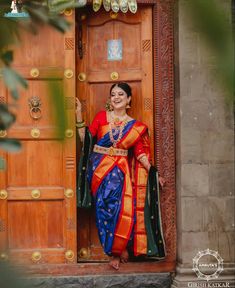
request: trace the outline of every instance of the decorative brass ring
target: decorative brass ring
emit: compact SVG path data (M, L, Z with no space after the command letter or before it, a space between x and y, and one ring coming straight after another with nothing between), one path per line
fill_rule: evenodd
M71 69L66 69L64 72L64 76L68 79L72 78L73 76L73 70Z
M42 113L40 108L32 107L30 110L30 115L33 119L37 120L41 118L42 117Z
M30 70L30 74L33 78L37 78L39 75L39 70L37 68L33 68Z
M71 9L65 9L64 14L66 16L71 16L73 12L73 10Z
M0 191L0 199L2 200L7 199L8 195L8 194L7 190L3 190L5 189L1 190Z
M79 257L82 258L88 258L88 249L84 248L81 248L79 252Z
M110 74L110 78L115 81L116 80L118 80L119 76L118 72L113 72Z
M66 189L64 193L64 195L68 198L72 198L74 195L74 191L71 189Z
M38 251L37 251L33 253L31 257L31 258L33 262L37 262L40 261L40 260L42 257L41 253Z
M71 250L67 250L65 254L65 258L69 261L73 261L74 257L74 252Z
M78 75L78 79L80 82L84 82L86 79L86 74L84 73L79 73Z
M0 256L0 261L7 261L9 257L8 256L6 253L1 253Z
M31 191L31 197L34 199L39 199L41 195L41 194L40 190L36 189L35 189Z
M34 120L37 120L41 118L42 117L41 106L42 105L40 97L36 96L32 96L32 97L28 99L28 103L30 110L29 109L30 115Z
M33 128L31 131L31 136L34 138L39 138L40 134L40 130L37 128Z
M7 131L5 130L0 130L0 138L3 138L7 136Z
M72 138L74 134L74 131L71 129L67 129L65 132L65 136L68 138Z

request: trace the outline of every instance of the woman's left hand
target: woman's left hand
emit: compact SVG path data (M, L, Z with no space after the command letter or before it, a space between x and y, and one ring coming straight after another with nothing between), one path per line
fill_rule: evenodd
M166 182L166 181L163 177L159 176L159 182L162 188L163 188Z

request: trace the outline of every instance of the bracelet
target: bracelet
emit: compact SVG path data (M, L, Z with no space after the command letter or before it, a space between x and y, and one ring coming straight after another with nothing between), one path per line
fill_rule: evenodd
M80 124L85 123L84 120L80 120L82 121L77 121L76 124Z
M76 127L79 129L85 127L85 122L84 121L80 123L76 123Z

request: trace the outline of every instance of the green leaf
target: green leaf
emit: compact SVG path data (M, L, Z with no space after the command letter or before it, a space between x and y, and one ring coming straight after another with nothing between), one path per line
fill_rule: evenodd
M5 139L0 139L0 148L6 151L11 152L18 152L21 148L21 144L18 140L14 139L7 138Z
M14 99L18 99L19 97L19 95L18 90L14 90L10 91L11 94Z
M19 74L16 71L9 67L4 67L2 70L3 79L5 83L5 84L10 91L14 99L18 99L18 97L17 86L20 85L24 88L27 88L28 86L27 81Z
M54 12L58 13L63 10L66 9L73 8L77 8L85 6L86 5L80 5L82 4L77 1L73 0L53 0L49 1L49 7L52 12Z
M4 52L1 56L2 61L7 65L11 65L10 64L13 60L13 51L7 50L9 51Z
M46 7L41 7L39 6L36 10L35 8L37 7L24 6L25 11L29 13L30 16L34 22L44 23L48 23L49 19L49 11L47 11Z
M1 1L0 6L0 17L3 17L5 13L10 12L11 10L10 5L11 7L11 1L7 0L1 0L0 3Z
M11 263L7 263L7 261L1 261L0 264L0 287L5 288L22 288L31 287L35 286L35 282L34 284L31 280L29 285L29 282L25 279L23 279L22 274L23 273L19 271L20 269L12 266L15 266Z
M6 168L6 162L4 158L0 157L0 170L5 170Z
M5 17L0 17L0 51L10 45L15 45L19 43L19 38L18 27L19 29L17 22L14 21Z
M23 9L29 14L32 20L32 22L37 23L48 23L49 19L49 9L47 5L46 1L35 1L25 0L24 3Z
M70 23L65 19L61 16L52 16L54 17L50 17L49 22L50 26L51 25L61 32L63 32L63 33L69 30L71 23Z
M14 114L9 111L7 105L3 104L0 104L0 130L5 130L9 128L14 122L16 118Z

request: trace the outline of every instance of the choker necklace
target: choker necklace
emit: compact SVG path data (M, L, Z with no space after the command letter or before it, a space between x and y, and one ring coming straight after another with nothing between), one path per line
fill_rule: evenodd
M110 113L112 121L110 122L114 122L112 123L117 124L123 121L125 122L128 116L126 113L122 116L119 116L115 115L113 111Z

